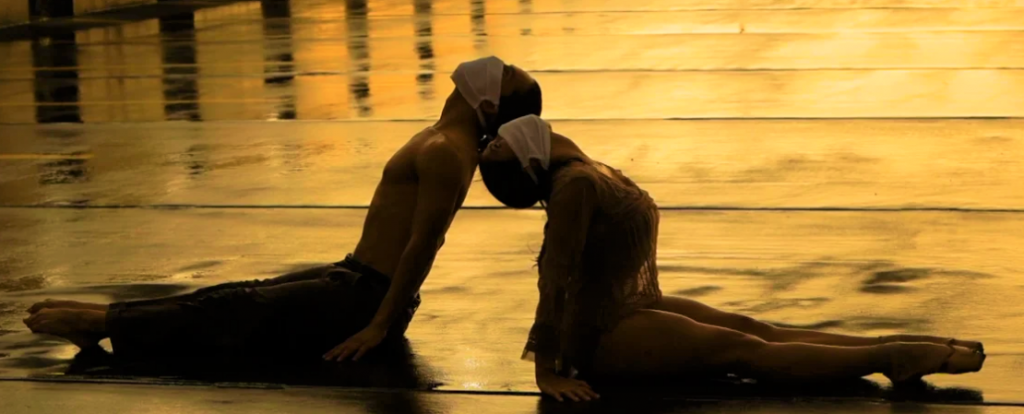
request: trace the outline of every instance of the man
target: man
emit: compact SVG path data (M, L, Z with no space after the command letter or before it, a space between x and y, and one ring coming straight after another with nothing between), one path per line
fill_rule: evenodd
M34 304L24 322L34 332L58 335L85 349L110 336L115 355L148 358L173 357L227 357L258 356L302 360L319 355L328 360L358 359L387 338L401 338L420 302L418 293L444 240L444 236L470 187L485 134L493 137L501 124L528 114L541 114L540 86L526 72L492 57L462 63L451 76L456 88L448 98L438 122L413 137L388 160L366 216L362 236L353 253L340 262L266 280L229 283L201 289L189 294L153 300L103 304L48 300Z

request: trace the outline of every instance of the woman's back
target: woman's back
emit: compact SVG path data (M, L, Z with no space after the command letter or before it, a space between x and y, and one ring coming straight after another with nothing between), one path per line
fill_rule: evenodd
M659 300L661 296L657 278L656 255L659 217L657 207L648 194L620 172L600 163L576 161L557 169L552 179L552 195L547 206L549 221L540 258L541 290L565 287L566 300L561 313L538 308L537 323L557 327L562 356L579 369L586 369L600 335L613 328L622 317L638 309L647 308ZM573 232L574 226L556 222L564 217L587 222L576 224L586 235L579 257L545 258L553 232ZM579 270L562 282L544 281L545 278L562 277L554 272L545 272L545 263L570 261ZM531 342L537 341L535 332L531 332Z

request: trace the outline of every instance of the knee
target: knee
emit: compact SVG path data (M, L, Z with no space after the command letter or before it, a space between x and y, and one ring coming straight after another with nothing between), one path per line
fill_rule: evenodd
M756 336L762 339L770 341L773 334L776 328L771 325L748 316L736 314L729 315L730 323L733 329Z
M724 333L722 338L717 342L726 356L726 360L732 363L745 365L751 363L765 347L769 346L768 342L758 337L740 332L732 332L728 333Z

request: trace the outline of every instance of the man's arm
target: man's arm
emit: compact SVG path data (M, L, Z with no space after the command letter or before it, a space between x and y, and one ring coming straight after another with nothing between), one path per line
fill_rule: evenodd
M423 283L441 245L448 227L455 213L465 182L463 163L455 149L443 143L430 143L416 159L416 170L418 178L418 192L410 239L399 261L389 289L369 326L326 354L325 359L343 360L350 356L357 360L383 340L388 328L399 314L405 309Z
M463 191L464 173L462 162L454 149L446 145L435 145L427 148L417 160L418 187L417 204L410 239L400 259L387 294L371 324L386 327L390 325L398 314L404 309L423 283L439 249L443 243L446 231L457 210L457 204Z

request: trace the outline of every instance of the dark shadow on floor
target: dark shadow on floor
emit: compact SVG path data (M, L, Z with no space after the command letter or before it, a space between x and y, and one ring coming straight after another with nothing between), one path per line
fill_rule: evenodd
M229 360L173 359L129 360L117 357L99 348L88 349L77 354L65 372L66 376L87 379L118 379L125 380L158 378L162 380L215 383L252 383L321 386L367 387L431 390L441 384L437 381L438 375L415 356L407 339L392 344L383 345L357 362L332 363L323 361L300 362L288 361L274 361L269 358L260 360Z
M730 376L722 378L710 378L685 381L668 379L660 380L629 381L591 380L591 384L607 401L655 398L700 398L733 400L756 399L789 400L822 399L828 400L845 399L946 403L979 403L984 401L982 393L978 390L962 388L939 388L924 381L897 386L882 386L873 381L864 379L833 381L777 382L757 381Z

